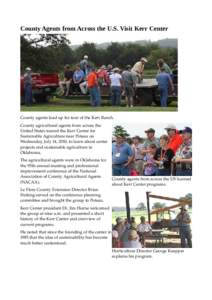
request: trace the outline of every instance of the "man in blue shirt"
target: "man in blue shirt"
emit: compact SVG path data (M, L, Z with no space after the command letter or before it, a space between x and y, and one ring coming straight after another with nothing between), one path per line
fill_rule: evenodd
M83 70L81 70L79 65L77 65L76 68L75 73L74 71L73 77L74 89L76 93L81 93L80 87L80 83L82 83L83 82L85 78L85 74L84 74Z
M32 73L31 68L27 67L26 69L26 73L24 75L24 87L25 99L25 103L28 107L29 106L33 104L32 87Z
M164 66L160 67L160 72L156 77L156 79L158 83L158 87L160 94L160 99L161 107L167 107L167 103L168 95L169 85L171 88L171 92L175 91L174 90L173 82L172 81L171 76L167 73L166 72Z
M132 149L129 144L125 142L125 136L121 134L120 135L116 135L116 140L117 141L112 144L112 175L115 176L128 176L130 175L129 166L130 164L133 160L133 153Z

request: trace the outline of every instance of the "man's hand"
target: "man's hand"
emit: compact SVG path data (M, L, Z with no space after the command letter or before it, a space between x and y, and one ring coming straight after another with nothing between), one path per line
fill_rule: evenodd
M182 158L180 157L176 157L174 161L174 162L179 163L181 162Z

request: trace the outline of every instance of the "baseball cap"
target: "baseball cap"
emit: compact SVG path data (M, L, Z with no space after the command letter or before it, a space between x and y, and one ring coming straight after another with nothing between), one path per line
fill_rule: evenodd
M185 127L182 131L182 133L191 133L192 135L192 129L189 127Z
M152 128L148 128L150 129L145 130L145 134L146 133L152 132L155 133L155 130Z
M168 124L165 129L166 130L171 129L172 130L176 130L176 126L173 124Z

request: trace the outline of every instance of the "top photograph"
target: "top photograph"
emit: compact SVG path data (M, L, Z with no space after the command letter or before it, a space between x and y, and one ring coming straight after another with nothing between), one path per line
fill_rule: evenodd
M150 111L167 112L178 111L178 41L174 38L168 38L155 40L145 39L139 39L135 40L99 42L84 41L80 44L74 44L69 35L61 34L25 34L20 36L20 68L20 111L86 111L135 112Z

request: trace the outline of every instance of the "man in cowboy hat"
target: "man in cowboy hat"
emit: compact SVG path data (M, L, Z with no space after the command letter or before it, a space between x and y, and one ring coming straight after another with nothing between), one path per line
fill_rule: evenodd
M142 81L143 77L144 67L145 69L145 64L148 62L146 58L145 57L141 57L140 61L136 62L131 70L133 73L135 77L136 81L136 83L140 83Z
M142 246L140 242L139 241L139 237L136 231L137 230L132 229L130 231L129 229L128 236L128 240L125 244L124 242L124 248L142 248Z
M120 133L115 135L116 137L116 142L112 144L112 175L115 176L128 176L130 175L130 171L129 166L133 160L133 158L134 158L132 149L129 144L125 142L126 138L125 135Z
M190 226L191 220L190 215L189 215L185 206L182 206L180 209L180 213L177 215L176 220L177 221L179 226L179 230L181 242L181 247L184 248L187 246L188 248L192 248L192 241L191 230Z

